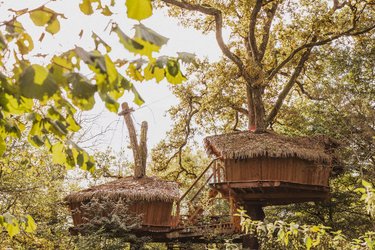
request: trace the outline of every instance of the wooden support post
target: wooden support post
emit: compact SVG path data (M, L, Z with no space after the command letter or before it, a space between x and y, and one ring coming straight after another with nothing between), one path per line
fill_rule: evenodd
M265 214L261 205L253 205L245 204L244 207L251 219L254 220L263 221L265 217ZM257 239L254 235L247 235L243 237L242 245L244 250L258 250L260 247L259 243Z

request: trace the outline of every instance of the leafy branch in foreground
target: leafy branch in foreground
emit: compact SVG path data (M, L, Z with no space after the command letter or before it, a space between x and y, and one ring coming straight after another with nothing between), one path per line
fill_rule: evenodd
M91 37L95 45L95 50L89 51L77 46L59 55L45 55L38 53L37 55L44 58L51 57L50 61L45 64L37 64L33 62L33 53L37 43L42 46L46 34L55 35L61 31L61 19L67 19L65 15L47 7L48 3L33 9L9 10L15 15L9 20L0 20L0 155L1 157L11 144L23 138L27 138L29 143L36 148L45 147L52 155L52 160L54 164L64 165L68 170L77 167L91 172L95 171L95 159L72 140L74 134L82 128L74 118L78 110L91 110L95 103L95 96L98 95L110 112L117 112L119 106L118 99L124 95L125 91L131 92L134 96L134 103L141 106L144 101L131 81L119 72L125 71L123 67L127 66L127 75L132 79L138 81L155 79L158 83L165 78L169 83L177 84L182 83L186 79L181 70L180 62L189 63L193 61L193 55L188 53L182 53L177 57L166 57L154 58L154 53L167 43L168 39L141 24L135 25L135 36L131 38L124 34L116 23L111 31L115 33L126 50L140 57L132 61L121 58L114 61L110 55L111 46L94 32ZM17 218L9 213L0 216L1 227L5 228L10 236L18 234L22 228L27 231L32 231L34 227L32 218L28 216ZM151 0L130 0L126 2L128 17L139 21L152 15ZM78 8L86 15L90 15L99 10L104 18L114 15L111 9L117 3L113 0L107 5L100 0L82 0ZM28 16L34 25L44 29L37 42L29 32L20 17ZM105 47L105 53L100 52L100 46Z
M276 221L273 223L267 223L260 221L254 221L247 215L245 210L239 209L237 214L235 214L241 218L241 229L246 234L255 234L260 241L263 247L267 248L298 249L367 249L371 250L375 248L375 232L368 232L356 239L349 239L345 236L345 232L340 231L334 231L329 227L322 225L300 225L293 222L289 223L282 221ZM355 190L362 194L361 200L365 201L368 213L374 218L375 212L375 198L375 190L369 182L362 181L363 188L359 188Z

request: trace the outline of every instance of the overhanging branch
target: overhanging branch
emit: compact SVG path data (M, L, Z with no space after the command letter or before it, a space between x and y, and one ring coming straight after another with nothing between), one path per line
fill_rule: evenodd
M296 49L285 59L278 65L274 68L268 72L268 80L271 80L279 71L282 68L289 62L293 59L296 54L301 51L305 49L310 49L314 47L324 45L345 36L355 36L363 34L368 32L375 28L375 25L373 25L369 27L358 31L352 32L355 30L353 27L343 32L329 38L324 39L319 41L307 43L301 46Z
M176 6L181 8L184 9L192 11L197 11L204 14L213 16L215 19L216 29L215 27L216 39L218 44L224 55L226 56L237 65L241 72L246 73L244 70L244 66L243 63L240 58L231 52L225 43L223 39L222 30L223 23L222 12L219 10L213 7L194 4L188 3L184 1L172 0L161 0L162 2Z
M278 113L286 97L294 85L303 68L305 62L307 61L310 54L312 48L310 48L303 53L299 61L297 66L288 82L280 93L274 106L270 113L266 119L266 124L270 124L274 119Z

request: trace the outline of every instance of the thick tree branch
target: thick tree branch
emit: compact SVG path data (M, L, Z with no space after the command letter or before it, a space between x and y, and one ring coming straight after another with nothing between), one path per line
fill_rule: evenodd
M316 46L319 46L327 44L342 37L347 36L355 36L363 34L370 31L375 28L375 24L365 29L354 32L353 32L355 28L353 27L349 29L334 36L318 41L313 41L309 43L307 43L301 46L296 49L285 59L278 65L274 68L268 72L268 80L271 80L279 71L282 68L289 62L293 59L296 54L301 51L308 48L312 48Z
M274 3L269 11L267 11L267 19L265 24L263 28L263 35L262 42L259 49L259 61L261 62L265 54L266 49L268 44L270 32L270 29L278 6L278 2L277 2L275 3Z
M191 4L183 1L183 2L176 0L160 0L168 4L170 4L184 9L193 11L197 11L204 14L214 16L216 25L216 39L219 46L225 56L226 56L237 65L241 72L247 74L244 70L244 66L243 63L238 56L237 56L231 52L225 43L223 39L222 30L223 22L222 13L221 11L217 9L212 7L194 4Z
M296 68L295 69L291 77L288 82L280 93L276 102L273 108L270 113L266 119L266 124L270 124L274 119L278 113L286 97L294 85L303 68L303 67L309 56L312 48L310 48L304 52L301 57Z
M248 116L249 113L247 109L240 107L237 106L233 104L233 105L230 106L231 108L239 113L243 114L247 116Z
M259 54L256 40L255 31L258 13L259 13L262 7L262 0L256 0L256 3L252 11L250 19L248 36L250 48L251 48L252 57L255 61L259 63Z

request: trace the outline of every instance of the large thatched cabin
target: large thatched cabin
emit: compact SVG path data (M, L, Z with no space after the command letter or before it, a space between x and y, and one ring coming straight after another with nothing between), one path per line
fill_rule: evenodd
M93 215L85 212L84 205L96 198L99 202L103 199L115 202L120 201L128 203L128 210L129 216L140 216L141 222L142 230L157 230L168 229L173 226L172 213L173 202L179 200L179 191L178 184L175 182L161 180L155 177L148 177L136 178L129 176L100 185L94 186L69 195L65 198L72 213L74 226L78 227L89 221ZM105 211L109 213L112 211Z
M245 202L264 205L273 204L284 204L298 202L324 200L328 198L329 190L329 177L332 169L333 149L338 146L336 142L326 137L321 136L313 137L289 137L269 132L258 134L245 131L207 137L204 141L207 152L219 159L214 168L214 180L211 186L225 195L233 195L237 200Z

